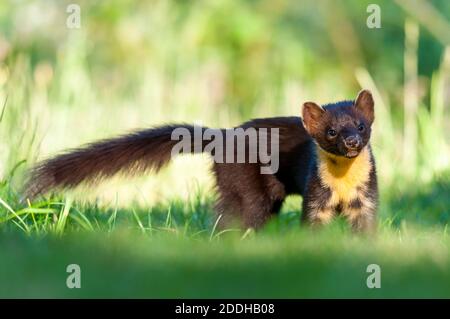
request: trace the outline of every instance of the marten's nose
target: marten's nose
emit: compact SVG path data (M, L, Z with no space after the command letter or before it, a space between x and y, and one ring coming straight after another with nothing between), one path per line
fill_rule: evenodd
M345 146L350 149L357 149L360 145L362 141L361 142L361 137L358 135L352 135L347 137L346 137L344 141Z

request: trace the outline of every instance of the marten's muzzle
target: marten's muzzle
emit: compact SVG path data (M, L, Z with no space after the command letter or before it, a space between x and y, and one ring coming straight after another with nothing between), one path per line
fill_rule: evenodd
M353 157L357 156L361 150L363 142L361 136L357 134L353 135L351 135L344 138L343 141L344 148L343 152L345 156L350 158Z

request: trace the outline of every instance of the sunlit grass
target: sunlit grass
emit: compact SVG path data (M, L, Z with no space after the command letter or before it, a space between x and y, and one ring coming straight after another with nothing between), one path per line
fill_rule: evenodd
M62 238L50 236L33 240L12 234L4 235L0 238L2 263L0 267L0 296L5 297L140 297L165 298L169 297L238 298L273 297L277 298L350 297L448 297L450 284L448 238L439 232L426 232L410 230L408 234L385 233L375 240L352 236L339 227L332 227L322 232L296 231L273 234L252 234L243 239L240 234L231 233L219 240L204 240L209 236L179 237L167 232L158 232L151 237L125 230L108 235L102 231L85 234L68 234ZM79 264L82 270L81 289L67 289L65 285L67 264ZM370 263L380 265L382 273L381 289L367 289L367 267Z

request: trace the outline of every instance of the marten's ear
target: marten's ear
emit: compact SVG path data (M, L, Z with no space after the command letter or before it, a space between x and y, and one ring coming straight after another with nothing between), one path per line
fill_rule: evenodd
M324 115L325 111L322 107L317 104L313 102L305 102L303 105L302 113L302 117L304 125L307 131L310 135L314 135L319 132L321 126L320 122L323 115Z
M355 101L355 106L363 115L370 124L372 124L374 120L374 99L373 101L372 93L368 90L364 90L360 91Z

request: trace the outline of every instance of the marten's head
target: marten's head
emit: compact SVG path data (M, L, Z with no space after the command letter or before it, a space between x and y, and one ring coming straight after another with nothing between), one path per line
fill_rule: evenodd
M362 90L358 95L355 101L347 101L321 106L313 102L306 102L303 106L303 122L307 131L320 147L325 151L332 154L349 158L356 157L369 141L371 133L371 126L374 120L374 101L371 92L367 90Z

